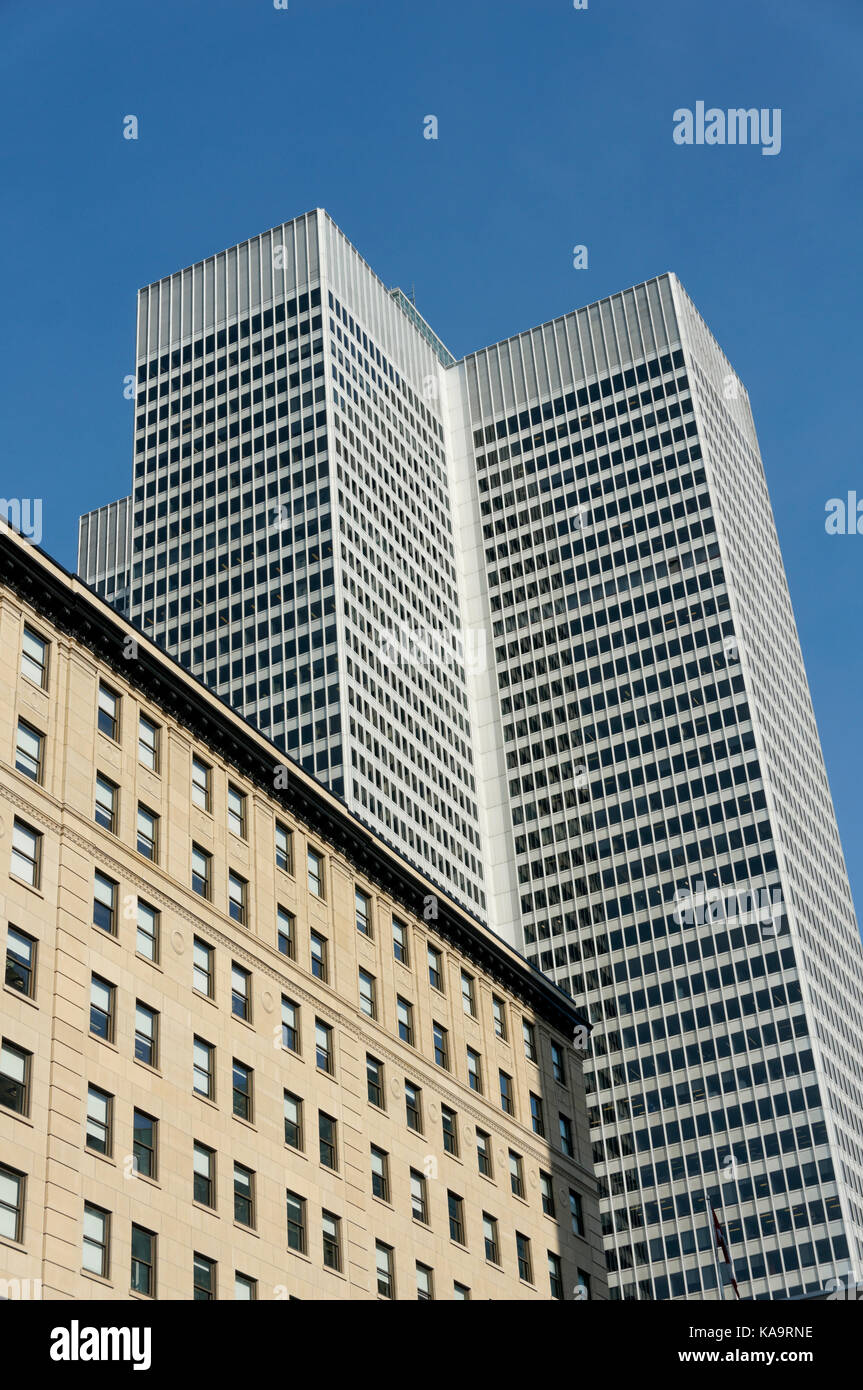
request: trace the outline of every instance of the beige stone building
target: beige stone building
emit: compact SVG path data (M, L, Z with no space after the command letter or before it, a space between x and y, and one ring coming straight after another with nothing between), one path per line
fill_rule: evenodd
M58 565L7 531L0 536L0 943L6 959L0 1016L0 1294L58 1299L367 1299L563 1299L607 1297L580 1061L572 1040L582 1019L564 994L436 889L299 768Z

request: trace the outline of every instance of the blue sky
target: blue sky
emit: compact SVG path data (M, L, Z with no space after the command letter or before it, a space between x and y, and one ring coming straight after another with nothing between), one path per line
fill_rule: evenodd
M727 0L720 6L681 0L593 0L580 12L565 0L292 0L283 12L266 0L153 0L133 5L84 0L0 0L0 233L5 331L1 339L5 494L43 498L43 546L73 568L77 514L128 491L133 407L123 396L123 377L133 369L135 292L139 286L314 206L325 206L387 284L415 285L417 305L456 356L668 269L679 274L750 391L852 883L863 889L863 740L858 739L863 536L826 536L825 501L863 486L859 422L861 128L858 97L863 10L855 0ZM709 106L782 108L782 153L766 158L757 148L676 146L672 112L701 100ZM588 246L589 270L573 270L572 247ZM122 139L123 117L138 116L139 140ZM423 139L423 118L438 116L439 140Z

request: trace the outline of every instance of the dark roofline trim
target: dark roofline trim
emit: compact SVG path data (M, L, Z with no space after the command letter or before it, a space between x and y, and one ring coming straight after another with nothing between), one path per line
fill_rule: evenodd
M353 812L324 786L319 789L304 769L250 724L247 731L233 722L243 718L166 653L150 651L151 639L35 545L11 537L5 528L0 535L0 580L64 634L81 642L100 660L214 751L335 849L417 919L424 920L425 884L416 880L424 871L412 868L394 848L383 849ZM497 979L553 1026L570 1038L575 1024L591 1027L588 1020L564 992L521 957L513 961L508 944L501 942L441 889L436 895L438 915L427 924L488 975ZM127 636L139 634L142 639L134 661L122 658ZM274 772L277 767L288 768L287 788L274 787ZM195 685L217 708L196 701Z

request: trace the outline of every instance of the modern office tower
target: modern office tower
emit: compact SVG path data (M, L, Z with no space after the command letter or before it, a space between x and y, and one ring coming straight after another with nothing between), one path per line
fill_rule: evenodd
M121 612L125 613L128 600L130 528L129 523L131 499L126 497L85 514L79 519L78 557L77 570L81 577Z
M369 831L326 788L298 767L282 786L281 751L41 551L8 533L0 535L0 879L5 985L0 1033L0 1295L60 1299L605 1299L607 1291L580 1060L571 1043L583 1016L570 999Z

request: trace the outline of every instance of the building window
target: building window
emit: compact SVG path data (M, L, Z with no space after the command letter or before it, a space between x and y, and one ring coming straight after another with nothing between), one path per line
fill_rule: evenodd
M234 872L229 870L228 880L229 896L229 914L232 919L243 925L247 924L248 912L248 884L246 880Z
M410 1169L410 1185L412 1217L426 1226L428 1223L428 1213L427 1182L424 1174L414 1169Z
M300 1048L299 1044L300 1034L299 1027L300 1007L286 996L282 996L281 1001L282 1033L282 1047L299 1054Z
M113 1041L115 989L113 985L94 974L91 979L90 1014L90 1032L107 1041Z
M215 1197L216 1192L215 1181L215 1152L210 1148L196 1141L194 1145L193 1160L193 1197L195 1202L213 1210L216 1204Z
M319 1110L319 1156L321 1165L337 1171L337 1123L335 1119Z
M587 1301L591 1299L591 1282L590 1275L581 1269L577 1269L576 1288L575 1296L577 1300L583 1301ZM562 1298L562 1291L560 1295Z
M421 1101L422 1097L421 1088L410 1082L405 1080L406 1121L408 1128L418 1133L422 1133L422 1110Z
M388 1155L381 1149L371 1146L371 1167L372 1189L373 1196L385 1202L389 1202L389 1186Z
M158 1015L154 1010L136 1000L135 1025L135 1059L155 1068L158 1061L157 1049Z
M482 1094L482 1078L481 1059L480 1054L468 1046L467 1051L467 1067L469 1083L471 1089L478 1093Z
M308 888L311 893L321 899L325 898L324 887L324 863L323 856L309 846L307 853L308 871Z
M208 998L214 997L214 948L199 938L195 938L193 944L193 987Z
M255 1224L254 1197L254 1172L235 1161L234 1166L234 1221L249 1228L254 1228Z
M303 1146L303 1103L301 1098L286 1090L284 1094L284 1126L285 1144L302 1152Z
M571 1225L573 1233L579 1236L585 1236L585 1230L581 1196L575 1191L569 1188L569 1204L571 1220Z
M448 1192L447 1196L450 1239L460 1245L465 1245L464 1206L462 1197L452 1192Z
M358 973L359 981L359 998L361 1011L371 1018L376 1018L375 978L361 968Z
M159 727L145 716L140 713L139 720L138 759L141 764L154 772L159 772Z
M442 953L434 947L429 944L427 948L427 952L429 979L431 986L439 991L443 992Z
M156 1238L155 1234L133 1223L131 1233L131 1291L150 1297L154 1297L156 1284Z
M23 632L21 667L21 673L41 689L47 689L48 681L48 660L49 644L41 637L31 629L25 626Z
M0 1045L0 1104L21 1115L27 1115L29 1102L29 1083L31 1054L4 1039Z
M340 1218L327 1211L322 1210L322 1217L323 1267L339 1271L341 1268Z
M444 1151L452 1155L458 1156L457 1116L448 1106L441 1105L442 1132Z
M394 1299L393 1252L392 1248L380 1242L376 1242L376 1260L377 1290L380 1297L387 1299Z
M367 1053L366 1061L367 1065L367 1093L369 1102L379 1108L384 1109L384 1068L382 1063Z
M159 924L160 916L158 911L139 898L137 902L136 948L138 954L153 962L157 962L159 953Z
M232 962L232 980L231 1006L233 1015L247 1021L251 1020L251 977L250 972Z
M82 1266L84 1270L104 1278L109 1278L109 1235L110 1217L109 1212L85 1202L83 1218L82 1253Z
M136 1109L133 1113L133 1153L135 1170L138 1174L156 1179L157 1122L154 1118Z
M519 1279L527 1283L532 1283L533 1279L530 1239L516 1231L517 1256Z
M357 887L355 891L355 917L357 930L366 937L372 937L371 918L371 898Z
M512 1194L520 1198L524 1198L525 1193L524 1188L524 1181L523 1162L521 1156L510 1150L508 1155Z
M552 1252L548 1252L548 1266L551 1300L564 1300L562 1270L560 1257Z
M427 1266L417 1261L416 1269L417 1297L419 1301L433 1301L433 1271Z
M112 1096L91 1084L88 1088L85 1130L85 1145L95 1152L109 1157L112 1150Z
M499 1265L499 1253L498 1224L497 1220L486 1213L482 1213L482 1220L485 1257L488 1262Z
M235 1301L256 1301L258 1296L257 1289L257 1280L244 1275L235 1271L235 1290L234 1295Z
M525 1057L530 1061L535 1063L537 1059L536 1042L536 1037L534 1025L526 1020L522 1021Z
M192 758L192 773L191 792L193 804L208 813L211 809L211 789L212 767L196 757Z
M397 1000L397 1022L399 1039L413 1046L414 1035L413 1026L413 1005L398 995Z
M116 932L117 883L97 871L94 880L93 924L112 935Z
M193 1301L216 1301L216 1285L217 1269L216 1262L209 1258L195 1252L193 1256Z
M296 941L295 918L294 914L279 906L277 910L277 940L278 950L288 958L295 959Z
M208 900L211 898L212 884L211 855L193 842L192 849L192 890L199 895Z
M475 982L473 977L465 971L461 971L461 988L463 1008L464 1013L474 1017L476 1013L475 994Z
M289 874L293 875L293 833L282 823L276 820L275 829L275 841L276 867Z
M305 1199L288 1190L286 1194L287 1204L287 1220L288 1248L305 1254L306 1238L306 1204Z
M15 818L13 829L10 875L20 880L30 887L38 888L40 883L42 834Z
M559 1117L560 1144L562 1153L569 1157L574 1157L573 1134L571 1120L565 1115L560 1112Z
M550 1047L551 1055L552 1069L554 1080L561 1085L565 1085L566 1081L563 1049L556 1043L552 1041Z
M393 917L392 921L393 935L393 947L395 959L405 965L409 964L408 941L408 928L399 920Z
M232 1069L233 1115L251 1123L253 1114L252 1099L253 1072L251 1068L233 1058Z
M193 1088L194 1092L206 1098L214 1099L214 1047L202 1039L195 1036L193 1044Z
M478 1166L479 1172L486 1177L492 1178L493 1174L492 1161L492 1149L490 1135L480 1130L476 1129Z
M229 832L242 839L246 839L246 795L235 786L228 784L227 802L228 824Z
M454 1281L453 1290L453 1295L454 1301L469 1301L471 1297L471 1293L470 1288Z
M158 861L158 829L159 817L139 802L137 810L137 849L139 854L154 863Z
M447 1030L440 1024L433 1020L433 1047L435 1064L444 1069L449 1069L449 1050Z
M94 818L96 823L116 835L118 818L118 789L116 785L101 774L97 774L96 778Z
M315 1023L316 1055L316 1064L319 1069L332 1075L334 1070L333 1045L333 1031L331 1026L316 1018Z
M17 770L37 784L41 784L43 776L43 758L44 736L24 721L19 719L17 727L15 766Z
M25 1188L25 1175L4 1165L0 1165L0 1237L21 1244L23 1232L24 1196Z
M311 930L310 935L310 953L312 974L318 979L324 982L328 982L328 971L327 940L320 934Z
M7 986L26 997L33 998L35 993L35 975L37 943L33 938L10 924L8 928L5 975L5 982Z
M554 1218L556 1213L552 1176L544 1172L540 1171L540 1183L542 1210L544 1214Z
M108 687L100 683L98 694L98 730L113 741L119 741L120 696Z
M532 1129L539 1137L544 1137L545 1133L545 1129L543 1103L540 1097L533 1093L529 1094Z
M500 1069L499 1073L500 1095L501 1107L507 1114L514 1115L514 1103L512 1082L512 1078Z
M492 999L492 1009L494 1028L496 1034L501 1040L506 1040L507 1036L505 1004L503 1000L493 994Z

